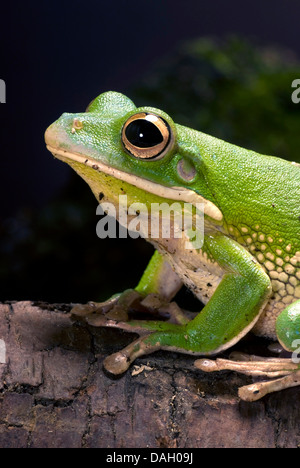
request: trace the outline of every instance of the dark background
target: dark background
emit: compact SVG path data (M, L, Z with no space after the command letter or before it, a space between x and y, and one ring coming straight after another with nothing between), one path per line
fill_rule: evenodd
M90 1L85 2L74 0L70 2L53 0L46 2L24 2L16 1L5 7L1 6L1 40L0 78L5 80L7 88L7 104L0 104L1 170L0 193L1 197L0 234L2 260L0 267L0 300L17 299L40 299L52 301L84 301L108 295L122 286L126 276L125 287L134 286L146 264L142 256L151 253L151 249L142 242L123 241L118 247L113 241L106 243L99 240L89 251L88 245L95 239L96 205L88 188L80 179L74 186L70 168L54 159L46 150L43 138L44 130L64 112L81 112L93 98L104 91L113 90L128 93L151 75L159 63L164 63L164 57L175 56L183 41L199 38L213 37L222 42L229 35L234 35L263 47L268 46L291 51L282 55L300 56L299 26L300 6L298 0L248 1L225 1L203 2L196 0ZM65 192L69 197L90 202L92 213L85 221L82 212L71 206L62 208ZM132 256L137 258L137 267L130 270L120 268L120 255L125 250L131 253L124 261L133 266ZM59 237L58 246L50 242L66 227L65 236ZM150 92L150 102L138 101L138 105L157 105ZM89 279L88 271L98 271L99 277L94 280ZM176 84L177 77L175 68L173 79ZM99 244L100 254L95 252ZM287 96L292 93L287 87ZM74 229L68 232L71 223Z

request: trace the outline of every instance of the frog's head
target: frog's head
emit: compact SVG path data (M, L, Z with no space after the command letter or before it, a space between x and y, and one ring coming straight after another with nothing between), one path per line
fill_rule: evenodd
M120 194L127 194L129 203L136 201L144 203L155 201L178 200L184 202L204 204L206 215L218 222L222 220L222 213L209 199L209 190L206 186L201 167L201 158L190 143L192 130L175 124L167 114L160 110L148 107L137 108L132 101L122 94L114 92L108 92L100 95L90 104L86 112L75 114L65 113L47 129L45 136L47 147L56 157L69 164L87 181L98 200L104 197L115 204Z

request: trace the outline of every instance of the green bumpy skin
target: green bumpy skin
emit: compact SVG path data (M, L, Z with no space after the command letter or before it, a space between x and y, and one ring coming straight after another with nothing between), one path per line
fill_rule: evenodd
M215 354L231 346L251 330L260 335L279 340L286 349L293 350L293 341L299 336L300 306L300 169L298 164L244 149L189 128L174 123L164 111L147 107L137 108L131 100L119 93L107 92L95 99L85 113L65 114L46 131L46 143L54 156L69 164L90 186L98 201L108 201L117 206L119 195L127 195L129 204L141 201L148 209L152 203L168 203L189 201L193 204L204 202L205 228L203 248L187 250L182 239L146 238L158 249L135 291L144 297L154 294L169 302L184 282L205 305L204 309L190 322L177 314L177 324L166 321L148 321L128 322L127 329L137 327L149 331L133 349L125 367L137 356L160 348L205 355ZM123 130L131 118L141 113L153 115L164 120L163 131L169 131L166 149L157 157L147 158L141 151L138 158L126 146Z

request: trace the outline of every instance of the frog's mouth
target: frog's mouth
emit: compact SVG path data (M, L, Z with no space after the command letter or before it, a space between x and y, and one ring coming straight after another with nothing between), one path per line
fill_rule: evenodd
M192 190L180 187L167 187L137 176L133 174L128 173L107 165L100 161L96 161L93 159L83 155L56 148L48 144L47 149L57 158L65 162L73 161L73 162L82 164L98 172L106 174L111 177L120 180L159 197L189 203L195 206L198 204L202 204L204 208L204 214L210 217L216 221L221 221L223 217L222 213L217 206Z

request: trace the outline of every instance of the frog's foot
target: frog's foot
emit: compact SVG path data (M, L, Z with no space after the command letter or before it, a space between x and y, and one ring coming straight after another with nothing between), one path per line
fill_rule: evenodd
M216 360L202 359L195 361L195 366L199 369L206 372L211 372L225 370L230 370L257 377L265 377L275 379L270 381L262 381L250 385L244 386L239 389L239 395L242 400L249 401L255 401L270 393L282 390L288 388L300 385L300 366L290 359L274 358L263 358L256 356L239 353L232 353L231 357L235 357L235 360L217 359Z
M75 316L83 318L91 325L97 327L106 327L119 329L139 335L139 338L122 350L106 358L104 362L105 369L110 373L115 375L120 374L126 371L134 360L142 355L149 354L163 347L160 341L161 334L168 336L174 332L180 332L185 325L190 321L194 314L187 312L183 312L179 306L174 302L167 303L162 300L155 294L150 294L145 297L141 295L135 290L128 290L123 293L115 296L103 303L90 303L86 305L76 305L71 312ZM132 312L135 314L140 312L149 314L154 317L158 316L160 320L129 320L129 316Z
M75 305L71 311L73 315L83 318L91 325L98 327L105 327L116 328L135 333L140 335L144 335L152 331L161 329L159 325L160 321L129 320L129 313L143 313L154 317L158 316L162 321L162 323L167 323L183 325L189 322L192 317L188 317L188 312L184 313L175 302L165 303L156 294L150 294L145 297L141 295L135 290L127 290L122 293L114 296L108 300L102 303L97 303L91 302L85 305Z
M93 318L101 317L105 316L109 319L113 319L117 321L124 321L128 320L128 312L132 306L138 307L138 304L141 300L140 294L133 290L127 290L120 294L116 294L106 301L101 303L91 302L87 304L78 304L73 307L70 314L80 317L84 318L88 321Z

